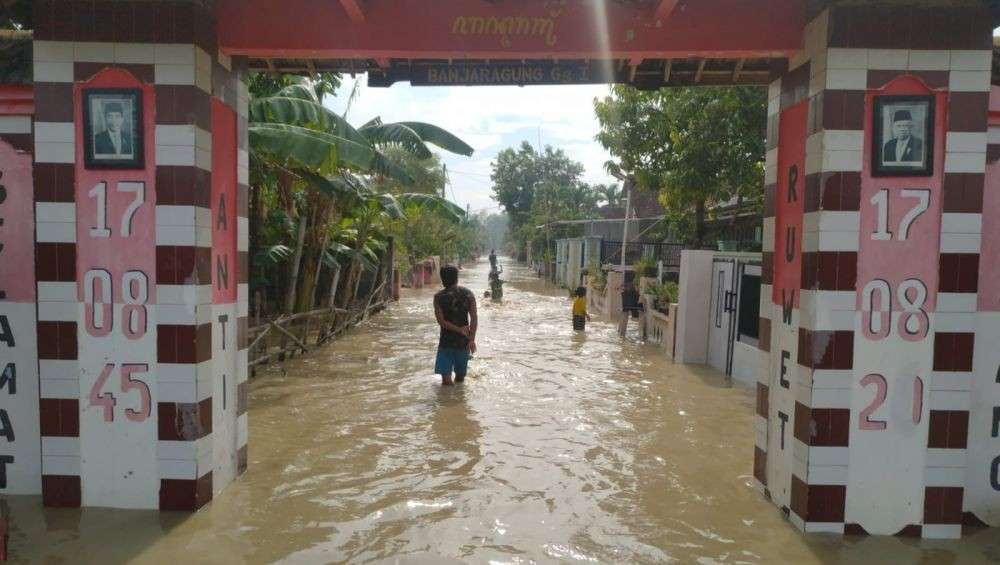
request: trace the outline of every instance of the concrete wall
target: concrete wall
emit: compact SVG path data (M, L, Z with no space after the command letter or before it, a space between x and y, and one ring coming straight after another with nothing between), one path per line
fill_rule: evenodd
M702 364L706 363L708 350L709 312L711 297L711 285L706 283L712 279L712 263L714 251L684 250L681 255L681 259L676 337L675 361L683 363Z

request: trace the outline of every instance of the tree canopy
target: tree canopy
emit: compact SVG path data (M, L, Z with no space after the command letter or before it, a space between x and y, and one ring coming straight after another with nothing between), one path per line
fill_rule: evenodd
M701 244L707 207L734 199L758 203L762 198L766 119L766 90L755 87L701 87L661 89L657 91L640 91L628 86L614 86L610 96L595 100L595 109L601 128L597 139L617 161L617 167L632 180L638 189L657 191L678 233L687 234L697 243Z

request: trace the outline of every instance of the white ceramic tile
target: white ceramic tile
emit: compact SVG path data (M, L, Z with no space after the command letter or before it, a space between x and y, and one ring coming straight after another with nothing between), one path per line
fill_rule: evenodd
M847 485L848 466L811 466L808 467L808 484L825 485Z
M212 290L210 285L157 285L157 302L160 304L194 304L203 305L211 303Z
M779 100L781 92L781 78L770 83L768 87L768 100Z
M41 379L54 379L58 380L79 379L79 365L77 360L61 360L39 359L39 373Z
M964 487L966 468L955 468L949 467L939 468L934 467L925 469L925 485L929 487Z
M238 225L237 246L237 251L242 252L247 252L249 249L249 219L238 215L237 220Z
M195 127L195 147L211 151L212 147L211 139L211 134L207 131L201 128Z
M195 305L181 304L159 304L157 307L157 323L175 325L201 325L211 322L211 312L206 308L200 308Z
M74 42L34 40L32 47L33 59L36 63L40 61L47 62L68 62L72 63L74 59Z
M75 223L63 222L38 222L36 225L36 241L42 243L76 243L76 227Z
M980 249L981 235L977 233L967 234L969 233L941 233L940 248L941 253L980 253Z
M809 450L809 464L819 466L846 466L849 461L849 448L845 447L811 447Z
M249 185L249 171L248 167L237 167L237 183L241 185Z
M977 293L961 293L939 292L937 296L936 312L940 315L940 313L949 313L953 312L966 313L974 313L977 309Z
M77 290L76 283L72 282L56 282L38 281L37 288L38 301L56 301L77 302Z
M810 78L813 78L819 75L825 75L829 63L828 55L826 50L822 50L821 52L815 53L810 61Z
M75 223L76 218L75 203L60 203L38 202L36 205L36 220L40 222L62 222Z
M45 475L80 476L81 470L80 455L74 456L43 455L42 460L42 473Z
M962 525L932 524L923 524L921 530L921 537L925 539L957 539L961 538L962 530Z
M162 85L195 85L195 66L192 64L183 65L169 64L156 64L154 68L155 83Z
M775 234L774 235L775 223L775 217L768 217L763 219L762 228L762 251L767 252L773 252L774 248Z
M823 133L823 150L841 150L860 151L863 149L864 137L864 132L860 130L825 130Z
M197 224L198 210L207 210L207 209L194 206L178 205L157 205L155 211L155 221L157 226L182 226L193 227Z
M249 288L247 283L239 283L237 286L237 302L238 310L237 315L240 317L248 316L248 304Z
M851 404L851 389L847 388L839 389L814 389L812 397L812 407L819 409L838 409L849 408Z
M909 64L909 50L903 49L868 49L868 68L874 70L904 70L908 68Z
M36 140L34 157L37 163L64 163L73 164L75 161L75 142L44 142Z
M198 468L197 461L189 460L158 459L158 470L160 479L177 480L193 480L198 478L197 470Z
M196 137L195 126L190 124L186 125L167 125L157 124L155 128L155 141L157 145L170 146L194 146Z
M993 57L993 52L989 50L956 50L950 52L950 66L951 70L967 71L977 71L990 70Z
M822 172L860 172L862 169L863 152L859 150L855 151L823 151Z
M980 234L982 229L982 214L978 213L942 213L941 229L942 233L968 234Z
M929 390L963 390L968 391L971 387L971 380L973 373L969 372L956 372L934 371L927 379Z
M72 62L54 62L38 61L34 63L33 75L34 81L41 83L72 83L74 80L74 71Z
M156 44L154 50L154 62L158 64L170 64L191 65L195 65L195 46L191 44Z
M964 391L950 391L930 390L927 404L928 410L965 411L969 411L971 402L969 393Z
M972 152L976 153L986 151L988 133L984 132L948 132L946 139L946 150L949 152Z
M76 437L66 437L42 436L41 441L43 455L64 456L71 456L80 457L80 438Z
M813 388L814 392L821 389L850 389L854 379L852 370L814 370L812 376Z
M977 153L960 153L950 152L946 153L945 162L945 173L985 173L986 169L986 154L984 145L984 151Z
M989 126L987 134L987 140L988 144L1000 144L1000 127L994 126Z
M817 73L810 77L808 95L811 97L815 96L826 89L827 79L827 73L825 70Z
M857 48L830 48L826 50L827 60L827 67L829 70L850 69L868 69L868 50Z
M803 231L849 231L858 232L860 228L860 212L852 211L818 211L804 214L803 221Z
M155 150L156 156L156 162L158 166L172 165L175 166L191 166L195 165L195 148L193 144L185 146L171 146L157 145Z
M949 88L954 92L989 92L991 88L991 73L988 71L951 71L949 77Z
M74 60L78 62L109 63L114 62L115 50L115 44L107 42L75 42L73 48Z
M151 64L155 63L155 45L144 43L115 43L114 48L115 62L125 64Z
M222 67L228 71L232 71L231 57L220 52L217 52L217 60Z
M844 523L831 523L811 522L807 522L803 528L806 533L821 533L842 535L844 533L845 525Z
M78 399L80 395L79 379L40 379L40 397L48 399Z
M212 171L212 164L211 151L196 147L194 152L195 158L194 166L207 171Z
M828 69L826 74L827 78L826 85L826 89L841 90L863 90L867 88L867 70L863 69Z
M49 142L74 143L74 125L70 122L66 123L62 122L35 122L35 140L39 142Z
M927 468L936 467L947 467L964 468L966 460L966 450L962 449L950 449L928 448L925 464Z
M938 71L950 69L950 52L941 50L910 50L908 70L923 71Z
M967 332L976 331L978 315L976 313L960 312L936 312L932 314L934 330L940 332Z
M27 116L0 116L0 134L31 134L31 117Z
M47 301L38 303L38 321L63 321L76 322L79 314L79 305L74 302L65 302Z
M157 384L158 402L196 403L200 401L198 397L197 383L164 382L162 381Z

